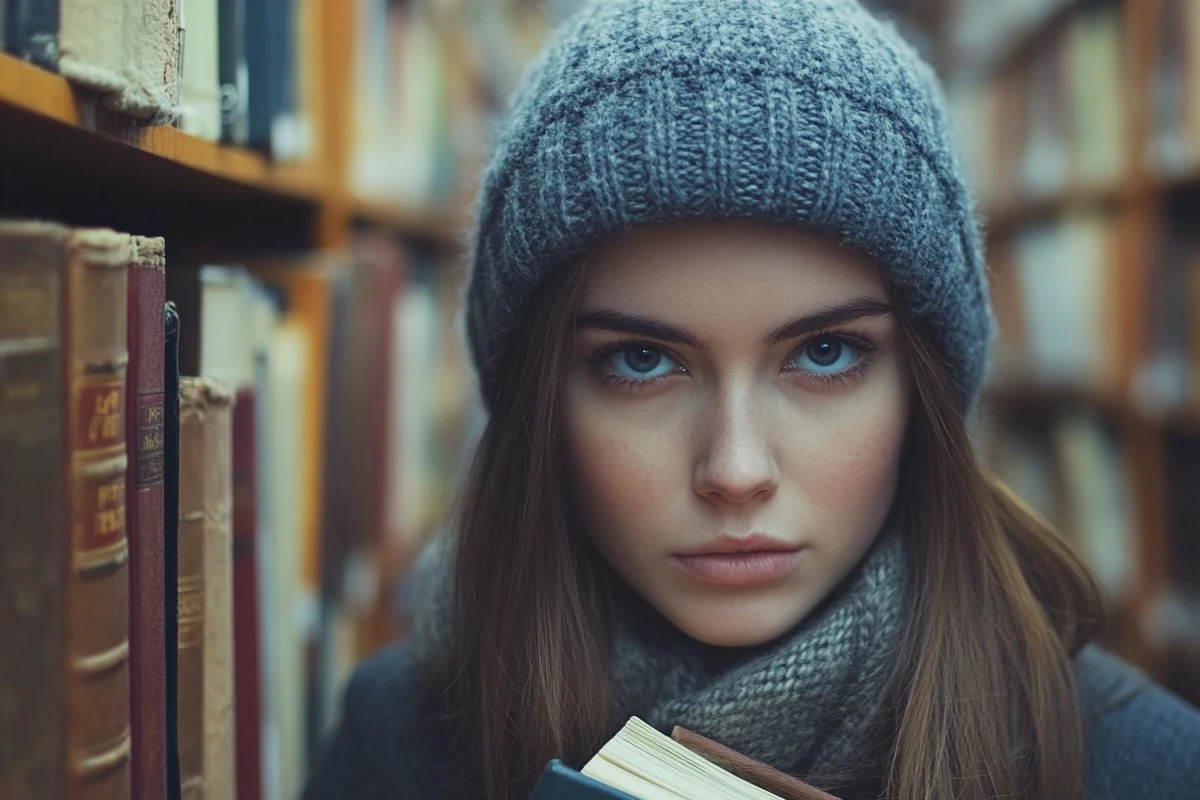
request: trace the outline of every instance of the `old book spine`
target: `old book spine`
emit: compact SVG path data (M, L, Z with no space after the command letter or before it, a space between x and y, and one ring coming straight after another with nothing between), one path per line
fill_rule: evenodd
M205 628L204 660L204 770L206 795L210 798L234 798L236 793L235 718L232 541L232 417L233 395L226 384L202 377L199 384L205 395L203 507L205 531L204 600Z
M671 735L673 739L698 755L746 781L785 800L837 800L839 799L802 781L728 747L680 726L675 726Z
M130 797L130 756L128 598L128 553L125 478L127 455L124 400L127 359L127 271L131 255L131 237L106 230L75 230L67 238L65 248L65 344L63 373L68 392L65 425L65 457L68 495L66 529L69 542L65 585L66 625L65 799Z
M201 800L204 796L204 645L205 614L204 589L205 563L204 479L206 396L196 378L180 378L178 387L179 423L177 618L177 733L181 797L185 800Z
M262 769L261 748L263 715L260 688L260 640L258 606L258 554L257 451L256 397L253 389L242 389L237 392L233 415L233 588L235 662L237 793L239 800L258 800L262 795Z
M164 334L165 274L164 243L161 238L134 237L134 255L129 272L128 303L128 347L130 355L126 416L128 423L129 466L127 472L127 522L130 538L130 612L132 756L133 797L143 800L163 800L166 796L166 676L164 512Z
M62 244L67 229L52 224L0 222L0 532L0 625L5 645L0 650L0 796L10 800L36 800L59 797L59 759L62 671L62 537L46 533L62 530L63 499L59 309Z
M179 527L179 417L179 370L178 366L179 318L173 304L168 303L164 309L164 509L164 584L163 595L165 646L165 680L167 771L167 800L181 800L178 736L178 593L179 559L178 535Z

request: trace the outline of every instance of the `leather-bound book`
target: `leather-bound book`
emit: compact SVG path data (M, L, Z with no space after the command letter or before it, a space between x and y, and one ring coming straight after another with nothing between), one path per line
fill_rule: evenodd
M787 800L837 800L837 798L779 770L701 735L680 726L674 726L672 733L672 738L703 758L742 779Z
M258 604L258 572L257 541L258 535L256 425L256 394L252 388L238 391L233 412L233 583L235 667L235 710L237 734L237 795L240 800L258 800L262 795L261 735L263 716L261 710Z
M129 649L128 626L128 554L125 477L127 457L125 406L127 351L127 272L131 259L131 237L108 230L80 229L69 232L64 243L65 278L63 375L66 392L64 443L66 484L65 673L64 798L130 798Z
M166 797L167 775L166 634L165 630L164 469L164 345L165 264L164 243L161 238L134 237L134 257L129 270L128 304L128 346L130 357L126 411L130 462L127 474L127 525L130 542L130 643L133 796L139 800L161 800Z
M178 565L177 574L177 729L181 795L184 800L199 800L204 797L204 627L205 527L204 510L205 424L207 409L207 397L198 379L180 377L178 390L179 408Z
M41 800L59 797L60 761L63 611L62 604L64 537L56 534L63 526L64 487L62 468L62 399L59 294L63 245L68 229L48 223L0 221L0 532L0 626L5 644L0 649L0 796L9 800Z
M180 321L174 305L168 302L164 310L164 483L164 587L163 594L165 646L165 681L167 772L167 795L170 800L181 800L178 736L178 643L179 639L178 610L179 549L178 545L180 468L179 453L180 430L179 425L179 349Z

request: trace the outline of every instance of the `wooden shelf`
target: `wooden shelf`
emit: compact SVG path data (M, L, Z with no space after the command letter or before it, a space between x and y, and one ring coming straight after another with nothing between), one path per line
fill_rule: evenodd
M97 94L75 86L62 77L6 54L0 54L0 165L21 166L25 184L40 178L44 171L51 173L59 186L102 194L117 186L151 204L168 199L175 203L201 200L213 203L239 203L245 210L265 209L264 203L319 210L332 234L315 236L318 244L336 244L345 238L341 231L356 222L381 227L433 243L444 250L456 250L465 238L466 223L448 212L393 206L385 202L351 199L331 168L315 163L277 163L261 152L199 139L170 126L150 126L105 108ZM311 213L293 217L299 224L311 224Z
M446 250L460 250L466 245L466 222L448 211L429 211L362 198L351 201L351 215L355 221L404 232L414 238L427 240Z
M1118 205L1123 199L1123 186L1116 184L1109 186L1075 187L1044 197L1030 199L1001 206L994 206L984 210L985 233L993 238L1006 236L1030 224L1052 219L1065 213L1106 208Z
M171 127L144 125L133 119L107 111L93 93L75 87L62 77L7 55L0 54L0 125L4 125L16 115L33 115L47 121L53 121L79 133L78 146L86 146L83 139L95 137L234 184L303 201L318 202L323 194L318 171L312 164L276 164L263 154L248 149L223 145L196 138Z
M1116 392L1107 392L1072 386L1052 386L1024 380L1017 380L986 387L983 397L984 403L992 408L1004 410L1027 408L1059 409L1071 407L1083 408L1117 422L1135 423L1160 429L1168 433L1186 435L1200 435L1200 408L1182 408L1156 413L1144 409Z

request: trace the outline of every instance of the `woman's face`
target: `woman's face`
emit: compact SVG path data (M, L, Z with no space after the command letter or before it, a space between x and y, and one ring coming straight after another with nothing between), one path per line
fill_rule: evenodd
M909 404L908 380L884 279L868 259L848 249L790 228L770 228L755 222L726 221L643 228L602 246L586 274L572 351L566 356L564 387L571 458L589 532L599 551L631 587L683 632L710 645L741 646L770 642L801 621L858 562L878 534L893 501Z

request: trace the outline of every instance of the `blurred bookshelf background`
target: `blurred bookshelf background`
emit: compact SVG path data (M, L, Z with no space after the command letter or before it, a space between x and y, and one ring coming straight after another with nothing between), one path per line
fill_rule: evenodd
M178 312L178 370L217 379L233 398L223 434L220 393L205 395L174 446L187 460L188 426L203 418L197 441L228 437L228 452L202 450L229 469L228 496L205 496L232 560L205 566L205 590L230 601L222 618L206 605L205 665L225 648L226 659L190 688L182 655L185 630L167 627L168 673L154 672L148 602L184 614L186 525L129 514L102 585L77 570L80 541L67 535L73 511L72 373L31 391L30 353L51 353L56 371L84 358L71 331L117 321L87 302L102 296L68 253L39 273L18 257L21 232L0 226L0 483L0 651L0 670L0 797L41 798L117 785L118 796L175 797L178 782L201 777L217 796L295 800L320 739L337 720L339 694L355 663L407 630L406 573L417 550L443 527L460 467L484 420L457 325L470 204L497 112L549 28L581 4L574 0L4 0L0 4L0 218L110 228L163 241L131 245L135 260L166 266L159 279L129 268L130 304L121 317L131 371L138 362L138 337L162 341L161 321L133 296L171 300ZM1200 0L881 0L872 4L895 21L941 73L984 219L1001 343L976 429L986 459L1019 493L1074 540L1110 590L1119 611L1106 643L1194 702L1200 702L1200 71ZM42 698L61 695L80 626L72 615L86 596L130 609L110 632L118 654L104 680L125 681L129 712L110 734L82 731L91 696L70 694L47 715ZM163 708L197 692L204 708L219 673L237 700L216 725L232 750L170 767L171 782L160 795L146 754L185 747L187 719L151 731L139 698L166 693ZM141 469L143 421L134 403L125 418L128 464ZM157 596L142 569L156 554L169 565ZM77 753L112 756L91 774L69 768ZM130 508L153 481L132 472L124 486ZM64 531L55 550L30 545L51 524ZM46 322L29 310L47 286ZM20 724L35 712L51 720L39 727ZM131 372L125 398L142 399Z

